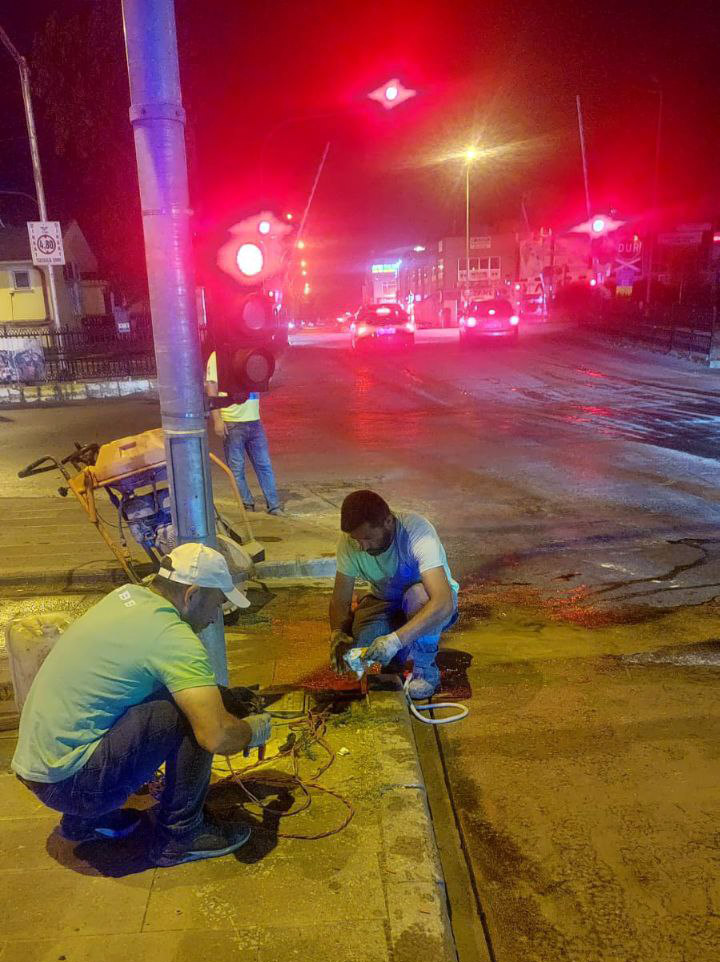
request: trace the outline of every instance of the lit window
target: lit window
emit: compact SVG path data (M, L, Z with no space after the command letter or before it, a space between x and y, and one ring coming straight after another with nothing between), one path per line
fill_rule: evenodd
M26 270L21 270L17 271L13 271L13 285L16 290L30 290L31 288L30 272Z

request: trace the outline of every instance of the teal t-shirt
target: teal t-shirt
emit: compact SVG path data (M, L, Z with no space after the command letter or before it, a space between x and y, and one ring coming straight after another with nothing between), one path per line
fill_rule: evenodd
M22 711L17 748L11 764L14 771L26 779L48 783L62 781L82 768L110 728L126 710L164 688L171 692L217 684L205 647L171 603L146 587L128 584L111 592L68 628L58 640L37 673Z
M372 594L379 599L391 601L401 601L404 593L410 586L421 581L421 574L433 568L443 567L452 591L457 593L460 587L451 575L444 548L433 525L425 518L418 514L407 512L397 512L394 540L381 555L372 555L365 551L347 534L341 534L337 550L337 570L348 576L369 582Z

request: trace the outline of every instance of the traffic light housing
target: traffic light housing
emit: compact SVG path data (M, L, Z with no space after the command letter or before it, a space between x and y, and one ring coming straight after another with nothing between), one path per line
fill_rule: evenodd
M249 393L267 390L275 367L273 339L279 325L275 301L263 291L265 283L279 274L285 263L288 236L292 231L291 225L278 219L270 212L262 212L245 219L229 228L229 236L217 251L215 276L209 291L216 352L219 391L236 401L244 401Z

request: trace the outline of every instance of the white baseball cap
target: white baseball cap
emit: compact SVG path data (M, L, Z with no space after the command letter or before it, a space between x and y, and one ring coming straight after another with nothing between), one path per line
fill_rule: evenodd
M200 543L185 543L175 548L163 559L158 574L169 580L184 584L221 590L227 599L239 608L248 608L251 603L243 592L234 585L227 562L223 555L216 550Z

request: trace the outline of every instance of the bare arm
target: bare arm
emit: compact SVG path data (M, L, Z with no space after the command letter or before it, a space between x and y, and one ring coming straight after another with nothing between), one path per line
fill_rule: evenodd
M172 693L173 699L189 721L198 744L207 751L216 754L235 754L244 750L249 744L252 737L252 730L246 722L225 711L218 686L201 686Z
M452 615L454 608L454 603L452 591L444 567L440 566L427 570L421 574L421 579L429 598L426 604L396 632L404 647L423 635L441 631Z
M351 610L355 579L340 572L336 572L334 587L329 609L330 631L340 630L349 634L352 626L352 610Z
M211 412L213 427L216 434L220 438L224 437L225 429L221 414L221 409L213 409ZM218 385L216 381L206 380L205 385L206 392L209 397L218 397Z

